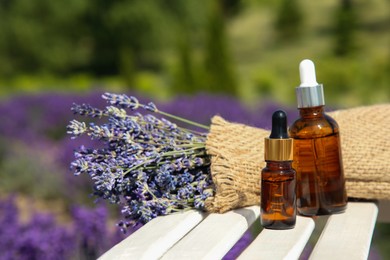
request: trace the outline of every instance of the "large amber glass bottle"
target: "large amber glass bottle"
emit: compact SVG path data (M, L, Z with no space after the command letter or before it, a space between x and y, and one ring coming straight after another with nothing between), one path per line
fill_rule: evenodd
M293 166L297 173L297 207L300 214L309 216L344 212L347 205L347 196L345 188L345 179L344 175L340 142L339 128L335 120L325 114L324 107L323 87L316 82L315 75L314 64L308 60L303 60L300 65L301 85L296 91L298 102L298 108L300 112L300 118L292 124L289 131L291 136L294 140L294 147Z

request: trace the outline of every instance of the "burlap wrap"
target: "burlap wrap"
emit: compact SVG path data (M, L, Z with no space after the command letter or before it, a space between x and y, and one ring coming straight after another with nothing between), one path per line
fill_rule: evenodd
M223 212L236 208L252 205L260 205L260 171L265 166L264 157L264 138L269 136L269 132L265 130L234 123L230 123L216 115L212 120L211 129L206 142L206 149L211 158L211 169L213 181L216 187L216 194L206 201L206 209L211 212ZM343 160L348 197L368 199L390 199L390 104L384 104L336 111L328 114L338 122L340 129Z

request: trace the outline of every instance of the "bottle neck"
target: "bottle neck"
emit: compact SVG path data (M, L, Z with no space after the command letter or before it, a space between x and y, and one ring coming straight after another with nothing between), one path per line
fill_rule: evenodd
M313 107L299 108L299 112L301 117L304 118L317 118L324 117L324 106L315 106L317 107Z
M287 170L292 168L292 161L272 161L266 160L266 166L271 170Z

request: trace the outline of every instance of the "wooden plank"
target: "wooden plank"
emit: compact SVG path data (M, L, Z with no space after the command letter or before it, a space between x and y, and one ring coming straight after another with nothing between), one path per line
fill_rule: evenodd
M330 216L318 241L311 255L310 259L330 259L334 260L339 259L367 259L378 211L377 207L374 203L360 202L350 202L345 213L332 215Z
M298 259L313 231L315 226L313 219L304 217L297 216L296 226L292 229L286 230L276 230L264 229L248 247L238 258L243 260L252 259Z
M234 245L254 221L258 218L260 211L258 206L249 207L235 210L222 214L211 214L206 218L186 236L164 255L162 259L221 259Z
M133 234L112 248L99 258L100 260L123 259L155 259L159 258L171 247L203 219L207 215L196 211L192 210L182 213L178 213L167 216L155 218Z

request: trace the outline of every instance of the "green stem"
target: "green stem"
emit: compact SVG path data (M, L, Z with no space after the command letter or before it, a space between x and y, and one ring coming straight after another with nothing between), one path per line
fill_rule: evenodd
M159 110L158 110L155 112L166 116L177 120L180 121L184 122L188 124L202 128L207 130L211 129L208 126L194 122L190 120L188 120L184 118L167 113Z
M187 147L200 148L204 148L205 146L205 144L201 142L196 142L198 143L193 142L195 143L184 143L175 145L175 147Z
M144 187L151 196L156 200L158 200L158 199L155 195L149 188L147 184L145 182Z
M122 176L124 177L125 176L132 171L140 167L141 166L151 162L153 162L153 160L147 160L143 162L137 165L136 165L133 167L124 172Z
M188 154L187 152L188 152L199 149L204 148L202 147L194 147L192 148L191 148L183 150L179 150L166 152L161 155L164 156L168 156L178 154L183 154L181 153Z

